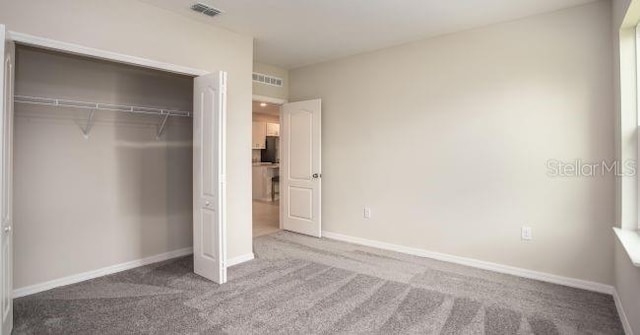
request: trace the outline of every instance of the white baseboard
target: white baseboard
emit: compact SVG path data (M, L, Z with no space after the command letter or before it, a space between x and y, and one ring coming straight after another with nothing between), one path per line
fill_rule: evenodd
M613 295L617 311L619 315L624 331L626 335L634 335L630 324L625 312L621 301L617 292L617 290L614 290Z
M189 247L144 258L114 265L95 270L69 276L13 290L13 298L18 298L52 289L58 287L64 286L80 282L115 273L158 262L178 257L189 255L193 253L193 248Z
M557 275L534 271L516 267L489 262L420 249L408 247L377 241L360 238L331 232L323 231L321 236L332 239L387 250L449 262L496 272L552 283L611 295L615 292L613 286L595 282L561 276Z
M77 274L29 286L16 289L13 290L13 298L18 298L45 291L58 287L64 286L119 272L150 264L188 255L193 254L193 248L189 247L136 260L110 266L99 269ZM227 260L227 266L233 266L254 259L254 253L250 253Z
M250 254L247 254L232 258L227 260L227 267L228 267L240 264L254 259L254 254L252 253L248 253Z

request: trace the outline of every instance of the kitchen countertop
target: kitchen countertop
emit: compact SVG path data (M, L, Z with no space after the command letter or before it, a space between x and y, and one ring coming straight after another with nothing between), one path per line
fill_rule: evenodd
M279 168L279 163L263 162L254 162L251 164L255 167L259 167L274 168Z

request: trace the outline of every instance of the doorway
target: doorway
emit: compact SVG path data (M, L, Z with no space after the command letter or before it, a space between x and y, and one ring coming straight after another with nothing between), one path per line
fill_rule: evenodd
M253 237L274 233L280 230L280 180L280 104L258 100L254 100L252 104L252 215Z
M254 99L253 108L252 158L253 214L253 237L274 233L282 229L316 237L322 237L321 219L321 100L317 99L287 103L279 103Z

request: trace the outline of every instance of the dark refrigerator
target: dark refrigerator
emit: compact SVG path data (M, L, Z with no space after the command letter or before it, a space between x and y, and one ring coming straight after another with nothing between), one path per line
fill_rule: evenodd
M279 137L275 136L266 136L266 149L261 149L261 162L266 162L279 163Z

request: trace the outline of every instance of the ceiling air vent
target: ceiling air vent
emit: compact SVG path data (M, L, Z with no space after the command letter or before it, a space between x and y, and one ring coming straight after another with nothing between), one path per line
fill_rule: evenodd
M277 77L259 73L254 72L252 78L254 82L258 82L264 84L273 86L282 87L283 85L283 79Z
M222 11L218 9L208 6L202 3L197 3L193 5L192 4L191 9L195 11L212 17L222 13Z

